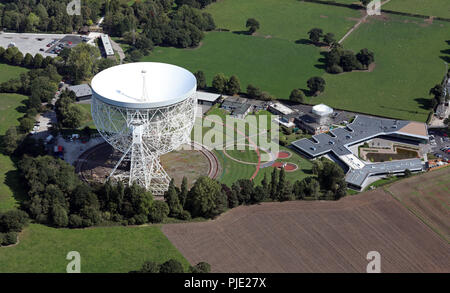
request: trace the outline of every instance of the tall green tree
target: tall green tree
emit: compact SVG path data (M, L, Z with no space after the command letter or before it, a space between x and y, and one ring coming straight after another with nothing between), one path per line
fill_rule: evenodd
M319 93L324 91L325 89L325 81L323 78L319 77L312 77L307 81L307 85L310 90L311 93L316 96Z

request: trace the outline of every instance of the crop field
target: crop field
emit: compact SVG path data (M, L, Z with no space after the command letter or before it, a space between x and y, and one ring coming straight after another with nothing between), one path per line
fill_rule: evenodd
M429 112L428 106L430 102L429 89L442 80L445 72L444 55L441 51L448 49L448 31L450 27L450 23L434 21L432 25L425 23L423 19L391 15L387 15L388 19L370 18L368 22L363 24L344 41L344 47L356 51L366 47L375 52L375 69L371 72L354 72L335 75L325 73L326 88L324 93L318 97L309 98L308 102L315 103L324 103L333 107L390 117L425 122Z
M0 83L7 81L11 79L18 78L22 72L23 73L24 73L28 71L28 69L22 67L5 64L1 63L3 64L0 64Z
M292 41L296 41L303 38L307 38L307 33L311 28L316 27L322 28L326 32L331 32L335 34L336 38L342 37L356 22L356 18L360 17L360 12L355 10L333 6L305 2L301 2L297 0L226 0L213 3L206 8L206 11L212 14L218 28L225 29L236 32L242 32L248 30L245 26L247 18L254 18L258 20L260 24L260 28L256 33L257 36L278 38Z
M409 178L396 183L388 187L387 190L408 209L446 240L450 242L450 180L450 168L446 168L430 172L420 176L420 184L417 184L417 177Z
M214 272L289 272L293 273L308 272L366 272L367 261L366 256L369 251L378 251L381 256L381 272L450 272L450 256L448 252L448 242L443 239L383 189L379 189L344 198L338 201L301 201L277 203L266 203L250 206L240 206L224 214L214 221L198 223L172 224L164 225L162 230L168 238L191 263L203 260L210 263Z
M435 16L447 18L450 18L450 1L444 0L391 0L390 2L383 6L383 9L402 12L431 16Z
M69 251L78 251L81 256L81 273L126 273L133 270L138 270L147 259L161 263L171 258L177 259L187 268L189 264L186 260L168 240L161 231L159 226L135 227L101 227L85 229L57 229L35 224L31 224L20 233L20 242L16 246L0 248L0 272L41 273L65 273L68 262L65 257Z
M16 173L17 171L11 158L1 153L0 154L0 212L10 209L16 206L17 202L14 197L14 193L11 187L14 187L16 192L21 192L20 183ZM21 103L27 98L25 96L14 94L6 94L2 93L0 96L0 138L4 135L6 131L9 127L19 125L18 118L22 117L24 114L18 110L25 106Z

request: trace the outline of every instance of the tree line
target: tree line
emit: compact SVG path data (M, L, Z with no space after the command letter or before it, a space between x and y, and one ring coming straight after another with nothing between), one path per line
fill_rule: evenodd
M211 265L205 262L200 262L194 266L189 266L188 270L186 271L183 266L178 260L174 259L170 259L162 264L152 261L146 261L138 271L132 271L129 273L210 273L211 269Z
M0 5L0 26L7 30L21 33L26 32L43 32L66 33L71 33L78 30L85 25L92 25L100 16L107 0L85 0L81 1L81 15L69 15L67 12L67 6L71 0L50 0L40 1L18 0L4 0Z
M27 198L22 203L22 207L36 222L52 226L77 228L105 224L139 225L150 222L161 223L168 217L186 220L193 218L215 218L226 210L241 205L253 204L265 201L280 201L310 199L318 199L337 200L346 194L346 185L343 171L338 165L328 160L315 160L313 171L316 175L292 182L287 180L284 168L274 169L269 180L266 173L261 184L257 185L250 179L241 179L232 184L231 187L205 176L199 177L189 189L187 179L183 178L181 186L177 187L172 179L168 190L164 195L164 200L154 200L151 192L138 185L124 186L121 182L115 183L108 181L106 183L89 185L81 180L74 171L74 167L62 160L49 156L26 156L17 164L27 190Z

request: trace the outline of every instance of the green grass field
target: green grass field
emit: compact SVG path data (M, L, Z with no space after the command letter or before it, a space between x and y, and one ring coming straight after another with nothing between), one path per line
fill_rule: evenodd
M135 227L103 227L84 229L57 229L31 223L20 235L20 242L17 246L0 248L0 272L41 273L64 273L69 262L66 258L67 253L71 251L78 251L81 256L81 273L123 273L139 269L147 259L161 263L171 258L177 259L187 268L189 263L168 240L161 231L159 226Z
M228 76L237 75L241 84L241 90L245 91L248 84L252 84L280 98L287 99L292 89L306 86L306 80L312 76L321 74L322 70L315 67L321 57L318 49L312 46L297 44L291 41L279 39L266 39L258 37L236 34L229 32L211 32L205 35L202 47L194 49L181 49L162 47L156 47L151 55L144 57L142 61L153 61L170 63L184 67L193 72L200 70L205 72L208 84L211 84L214 75L221 72Z
M10 209L17 206L17 202L13 195L13 192L10 187L11 185L17 187L15 191L20 192L20 182L18 182L17 174L13 175L16 170L13 162L10 157L7 156L0 153L0 212ZM19 125L18 118L22 117L24 114L18 111L23 106L22 101L26 100L25 96L14 94L2 94L0 96L0 136L4 135L7 129L11 126Z
M18 78L22 72L23 73L24 73L28 71L28 69L21 67L17 66L13 66L5 64L0 64L0 83L7 81L11 79Z
M441 51L449 48L445 41L449 39L448 33L450 24L443 22L435 22L431 25L423 25L423 20L414 18L389 15L389 21L376 20L371 18L369 22L362 25L344 42L344 46L355 51L366 47L374 51L376 67L373 72L361 72L347 73L338 75L324 74L327 85L324 93L318 97L309 98L307 102L316 103L325 103L333 107L402 119L407 119L425 122L429 111L426 106L429 101L429 89L441 81L445 73L445 63L440 57L444 55Z
M247 18L254 18L258 20L260 24L260 28L255 35L260 36L268 36L287 40L294 41L307 37L307 33L311 28L316 27L322 28L326 32L333 32L337 38L342 37L356 22L354 18L360 17L360 12L351 9L305 2L301 2L297 0L225 0L213 3L206 8L206 11L212 14L217 27L231 30L232 31L247 31L245 26Z
M446 0L391 0L390 2L383 6L383 9L422 15L443 17L446 18L450 18L450 1Z

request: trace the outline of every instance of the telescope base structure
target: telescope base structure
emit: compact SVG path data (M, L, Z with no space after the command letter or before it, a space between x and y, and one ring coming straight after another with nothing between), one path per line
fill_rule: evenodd
M114 168L109 177L109 179L114 179L131 185L135 183L146 188L146 189L151 191L153 195L162 196L169 188L170 178L162 167L158 156L149 150L145 143L143 142L142 137L143 125L133 127L133 141L130 147L123 155ZM117 170L120 164L124 161L130 161L130 168L128 172L124 172L118 173Z

